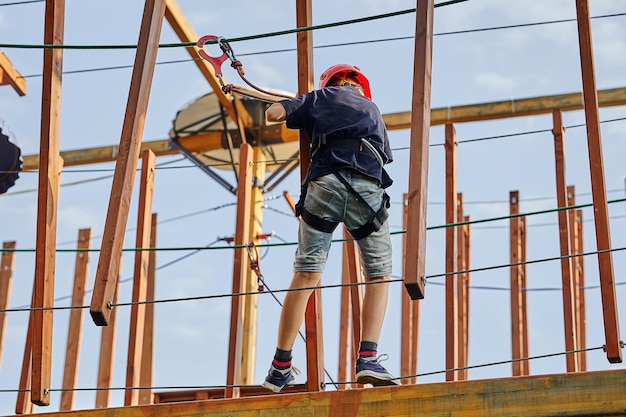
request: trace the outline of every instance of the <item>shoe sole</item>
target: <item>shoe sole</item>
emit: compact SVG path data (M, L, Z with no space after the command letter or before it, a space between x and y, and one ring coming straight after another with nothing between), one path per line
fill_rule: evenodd
M283 386L279 386L271 383L267 381L264 381L262 385L263 387L272 391L276 393L280 392L283 388L287 386L291 386L295 385L295 381L291 381L285 385Z
M370 384L376 387L379 386L396 386L401 384L394 380L389 377L383 377L378 374L368 371L362 371L357 374L357 378L356 382L360 384Z

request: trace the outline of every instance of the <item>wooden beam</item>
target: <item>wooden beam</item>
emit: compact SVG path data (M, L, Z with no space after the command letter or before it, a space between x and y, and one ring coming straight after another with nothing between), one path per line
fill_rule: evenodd
M95 396L95 409L108 408L110 399L114 360L115 347L117 328L117 309L113 309L109 319L108 325L101 328L101 337L98 367L97 382L97 390ZM113 297L113 303L116 303L119 298L119 282L121 279L122 265L120 261L118 273L116 277L117 283Z
M339 340L338 349L338 368L337 377L338 381L346 381L350 380L351 376L353 344L350 339L352 335L350 318L351 314L351 299L350 288L346 285L350 283L348 255L349 248L347 239L342 246L342 267L341 280L342 286L340 292ZM348 384L339 384L336 389L341 390L348 389ZM344 229L344 237L347 235Z
M458 380L464 380L468 378L468 370L463 368L468 367L468 299L467 272L456 274L456 297L457 305L456 309L457 317L457 367L460 368L457 373ZM457 229L456 238L457 271L467 271L465 248L466 250L466 235L465 231L469 224L455 227ZM463 207L463 193L457 193L456 198L456 217L458 223L464 220Z
M519 229L520 259L521 267L520 265L521 277L520 283L522 288L521 301L521 311L523 312L521 321L522 329L521 334L522 338L521 343L521 351L522 357L526 358L530 357L529 346L528 306L527 301L528 290L527 279L527 221L526 216L519 217ZM522 375L530 375L530 361L527 360L522 362L521 369Z
M2 311L7 309L9 304L14 263L16 242L14 241L3 242L3 250L0 263L0 364L1 366L4 343L7 318L6 312Z
M26 95L26 81L24 77L15 69L12 63L6 55L2 52L0 52L0 85L11 85L18 94L18 95L22 96Z
M444 415L493 417L506 415L522 417L573 416L596 416L623 415L626 408L626 370L618 370L508 378L356 389L340 391L253 396L234 400L229 399L197 401L182 403L74 411L72 417L154 417L166 415L170 417L200 416L207 417L256 417L261 416L284 417L290 416L309 417L348 416L411 416L432 417ZM68 413L46 413L46 417L66 417Z
M147 0L145 4L126 111L121 135L119 152L115 169L105 226L90 308L90 313L95 324L101 326L107 325L111 310L110 306L115 290L117 276L132 194L141 141L154 69L165 8L164 0Z
M155 304L150 302L155 300L156 260L156 250L149 251L147 274L147 280L146 301L148 301L145 308L145 319L142 352L142 359L139 386L148 388L139 390L139 404L144 405L153 403L152 387L153 383L154 341L154 318ZM151 217L150 238L150 248L157 248L157 232L158 216L154 212Z
M459 344L458 333L459 329L458 312L458 301L457 286L458 276L455 274L458 270L457 236L460 232L457 226L449 226L445 228L446 244L445 310L446 324L446 370L453 370L459 367ZM458 146L455 129L452 124L445 124L445 131L445 196L446 225L455 224L457 220L457 146ZM445 376L447 381L458 381L458 371L448 371Z
M42 99L40 142L41 157L39 161L38 206L36 244L34 303L35 310L33 318L33 351L31 401L38 405L49 405L50 401L49 389L51 380L53 311L54 297L54 279L56 252L56 230L58 197L60 184L61 160L59 153L63 50L59 48L44 49L43 58ZM44 44L53 45L63 45L65 0L46 0L44 36Z
M582 79L590 168L598 260L601 293L607 358L610 363L622 363L622 350L619 327L619 319L615 288L613 257L611 246L610 228L603 160L601 136L599 121L598 99L596 86L591 29L588 0L576 0L576 6Z
M61 411L71 411L74 406L74 398L77 376L78 378L78 367L82 337L82 329L84 313L84 309L80 308L71 309L68 330L65 363L63 378L61 398L59 409ZM75 265L74 281L71 305L76 307L84 305L85 297L85 291L87 283L89 263L89 251L91 240L91 229L80 229L78 235L78 241Z
M554 108L559 108L563 111L579 110L583 108L581 92L561 95L538 97L511 101L487 103L432 109L431 114L431 126L452 123L468 122L551 113ZM106 146L102 147L60 152L67 166L116 161L119 146ZM206 152L217 149L222 149L222 132L207 132L178 139L182 147L195 152ZM626 105L626 87L598 91L599 106L613 106ZM382 115L388 130L396 130L409 129L411 125L411 112L402 112ZM158 156L177 154L178 150L170 145L170 141L167 139L142 142L141 150L151 149ZM299 140L297 131L286 128L284 124L280 124L281 131L279 137L284 143ZM24 155L23 167L25 171L37 169L38 165L38 155ZM259 141L266 137L263 129L259 129L257 134L251 126L252 133ZM501 110L502 106L511 106L517 110L513 112ZM520 109L527 109L528 114L520 114ZM272 135L274 141L277 135Z
M413 300L424 298L424 283L426 248L426 228L428 173L431 87L434 4L434 0L417 0L412 102L410 151L408 191L408 203L409 215L407 227L407 238L410 242L405 260L405 272L404 281L406 289Z
M431 126L453 123L485 121L506 118L529 116L551 113L553 109L558 108L565 111L583 110L583 94L578 92L557 95L543 96L485 103L454 106L432 109L430 121ZM605 107L626 105L626 87L602 90L598 92L598 103L599 107ZM411 112L399 112L383 115L383 119L389 130L411 129Z
M356 378L355 362L358 357L358 352L360 347L362 328L363 300L364 289L362 285L363 283L363 276L361 262L360 252L355 242L352 238L347 228L344 225L343 235L346 240L346 254L348 266L348 280L351 285L349 290L351 307L352 346L351 355L352 360L351 364L351 379L353 382ZM362 386L359 384L354 384L354 386Z
M34 284L33 287L33 293L31 298L31 312L30 311L24 346L24 351L17 396L15 409L16 414L29 414L33 412L34 407L32 402L30 401L31 395L32 354L33 342L33 319L34 313L32 309L34 305Z
M523 375L522 361L523 353L524 334L523 329L523 319L525 312L523 309L522 296L523 291L522 284L522 270L521 265L522 249L520 233L520 217L510 217L510 293L512 352L512 376L518 376ZM519 191L511 191L509 203L510 205L510 215L514 216L519 214Z
M401 291L401 309L402 313L401 322L401 342L400 373L404 377L401 381L402 384L415 384L417 381L417 368L418 346L419 312L421 301L413 302L406 291ZM406 230L408 217L407 194L403 194L403 230ZM402 260L406 255L407 245L406 232L402 237ZM402 265L402 271L404 271L404 262ZM406 376L412 376L407 378Z
M136 247L139 251L135 252L134 265L132 299L133 305L131 306L130 317L126 375L126 388L131 388L125 391L124 406L139 405L139 390L133 388L139 387L141 372L142 356L144 344L144 329L146 310L147 286L150 251L141 250L150 247L152 207L155 164L156 158L153 152L147 150L142 153L142 161L138 207L138 214L136 234Z
M239 389L237 385L241 385L242 351L244 311L243 307L244 303L243 296L236 296L245 290L245 280L249 267L249 257L245 246L235 250L234 259L231 307L230 328L225 396L225 398L239 398ZM250 215L252 200L253 160L253 148L247 144L243 144L240 149L239 172L237 198L236 229L233 244L238 245L247 245L250 227Z
M223 91L213 67L210 63L199 56L197 46L191 46L186 48L189 54L192 58L205 78L210 84L220 103L225 109L231 119L236 122L239 120L243 128L247 127L252 125L252 119L245 108L237 97L233 96L227 96ZM198 42L199 37L180 9L175 0L165 0L166 7L165 12L165 16L174 31L182 42ZM223 76L222 76L224 83L228 83Z
M575 316L575 286L573 280L572 262L570 244L568 212L563 209L567 206L567 194L565 160L564 129L561 111L556 108L553 112L553 129L555 156L557 204L560 209L558 216L561 266L562 291L565 349L571 352L577 349L576 321ZM578 372L577 354L570 354L566 356L567 372Z

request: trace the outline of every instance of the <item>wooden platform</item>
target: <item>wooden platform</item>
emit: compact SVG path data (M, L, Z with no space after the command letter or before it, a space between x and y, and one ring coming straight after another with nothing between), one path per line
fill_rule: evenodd
M74 411L67 413L45 413L49 417L190 417L285 417L289 416L308 417L335 417L464 416L499 416L626 416L626 369L613 371L590 372L470 381L409 385L394 387L368 388L312 393L272 394L234 399L221 399L181 402L154 405L93 410Z

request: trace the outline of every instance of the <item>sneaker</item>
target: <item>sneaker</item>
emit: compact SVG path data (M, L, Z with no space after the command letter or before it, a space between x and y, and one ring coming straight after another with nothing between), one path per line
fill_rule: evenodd
M299 375L300 371L296 368L292 366L284 370L280 370L275 367L271 365L270 369L262 385L264 387L272 391L277 393L281 391L283 387L295 385L295 378L293 374Z
M362 384L370 384L374 386L381 386L400 385L399 381L396 380L379 362L388 359L388 355L384 354L379 356L375 359L367 360L363 358L358 358L356 362L356 373L357 383Z

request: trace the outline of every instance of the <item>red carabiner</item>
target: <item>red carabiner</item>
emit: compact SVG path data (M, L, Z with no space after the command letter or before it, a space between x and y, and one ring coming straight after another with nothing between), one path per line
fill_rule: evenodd
M232 53L228 44L220 42L222 38L214 35L207 35L200 38L197 43L197 47L201 49L198 52L200 56L211 63L215 71L215 75L221 78L222 75L221 66L223 62L230 58L232 59ZM213 57L206 52L204 48L205 44L210 41L217 41L220 47L224 52L220 57Z

